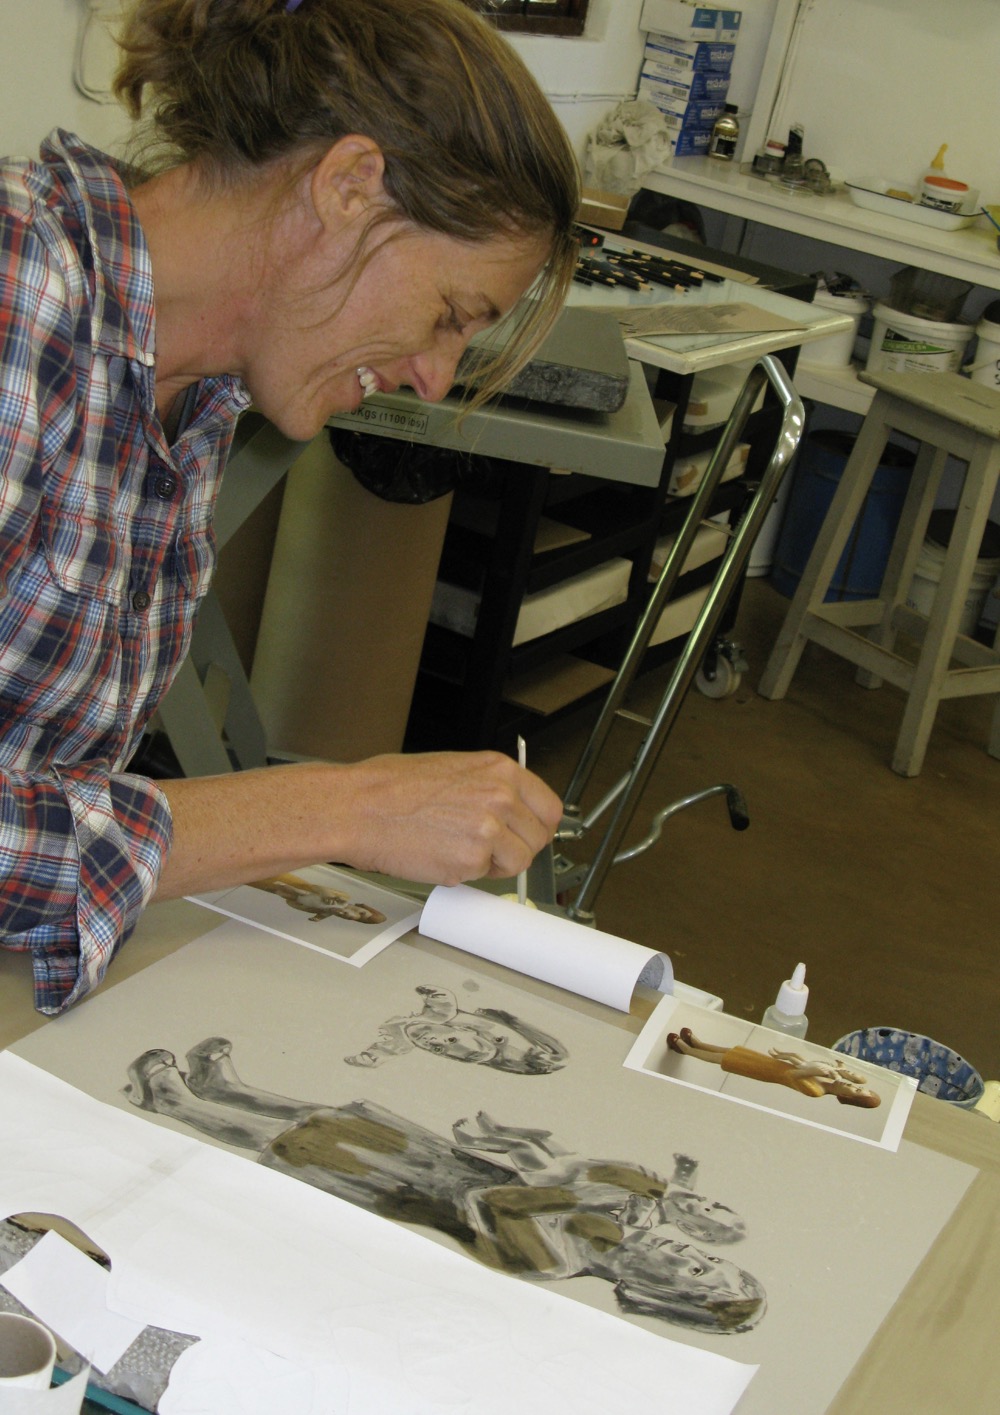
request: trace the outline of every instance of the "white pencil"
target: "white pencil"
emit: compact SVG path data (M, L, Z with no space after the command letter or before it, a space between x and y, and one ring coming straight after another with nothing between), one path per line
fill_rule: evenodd
M517 902L522 905L527 903L527 870L520 872L517 878ZM518 757L518 763L522 768L526 766L526 745L524 737L520 734L517 739Z

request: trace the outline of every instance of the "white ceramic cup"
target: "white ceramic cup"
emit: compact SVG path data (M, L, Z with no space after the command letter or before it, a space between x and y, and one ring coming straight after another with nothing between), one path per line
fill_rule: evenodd
M13 1313L0 1312L0 1392L10 1388L49 1390L56 1356L56 1343L49 1329L32 1318Z

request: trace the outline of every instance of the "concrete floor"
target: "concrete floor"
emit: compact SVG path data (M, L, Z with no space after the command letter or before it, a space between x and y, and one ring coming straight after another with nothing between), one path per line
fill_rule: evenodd
M735 695L719 701L689 692L626 839L641 839L657 808L717 781L733 781L745 796L752 824L745 832L732 831L721 796L702 803L669 820L660 843L640 859L614 867L596 901L598 926L668 952L680 980L722 995L727 1012L758 1019L798 960L808 965L810 1038L827 1046L854 1028L888 1025L924 1033L960 1051L987 1079L1000 1077L999 987L997 973L1000 896L997 883L1000 764L984 752L993 699L950 700L939 712L921 776L905 780L889 768L903 697L889 686L873 692L855 685L852 666L815 646L808 647L785 700L770 703L754 691L788 604L765 580L750 580L734 634L751 665ZM538 727L529 737L529 763L560 792L566 788L594 715L583 709L567 721ZM584 810L628 767L641 729L617 723L583 801ZM649 713L659 700L670 674L663 668L641 677L629 706ZM586 845L567 851L575 861L588 858Z

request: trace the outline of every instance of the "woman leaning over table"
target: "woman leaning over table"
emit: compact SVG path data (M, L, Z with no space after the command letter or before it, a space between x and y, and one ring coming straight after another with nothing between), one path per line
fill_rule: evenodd
M0 163L0 942L32 954L37 1007L55 1013L93 988L148 901L246 882L327 859L434 883L518 873L551 836L561 814L558 799L539 779L497 753L384 756L349 765L320 762L154 784L124 770L187 649L195 613L213 572L212 511L236 419L250 401L291 439L311 439L334 412L355 409L367 390L409 385L426 401L444 396L469 338L509 315L516 328L487 387L494 388L526 359L560 307L574 265L575 161L552 111L510 46L458 0L131 0L123 19L116 93L139 124L128 167L56 130L35 159Z

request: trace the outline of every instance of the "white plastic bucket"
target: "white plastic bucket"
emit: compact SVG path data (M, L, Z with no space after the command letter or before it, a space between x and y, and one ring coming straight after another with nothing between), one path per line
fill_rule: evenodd
M973 380L986 384L991 387L1000 389L1000 326L983 317L976 326L977 344L975 359L969 371Z
M868 303L861 295L833 295L825 290L815 292L812 304L835 313L854 317L852 326L845 331L802 345L799 360L800 364L845 367L851 363L854 346L861 317L867 311Z
M873 311L874 325L866 367L867 371L902 372L952 372L960 368L964 351L973 331L970 325L963 323L941 323L916 317L877 303Z
M926 539L919 553L907 599L907 605L925 615L930 614L941 577L945 556L945 549ZM957 632L968 637L973 635L981 618L987 597L1000 573L1000 559L982 559L976 560Z

